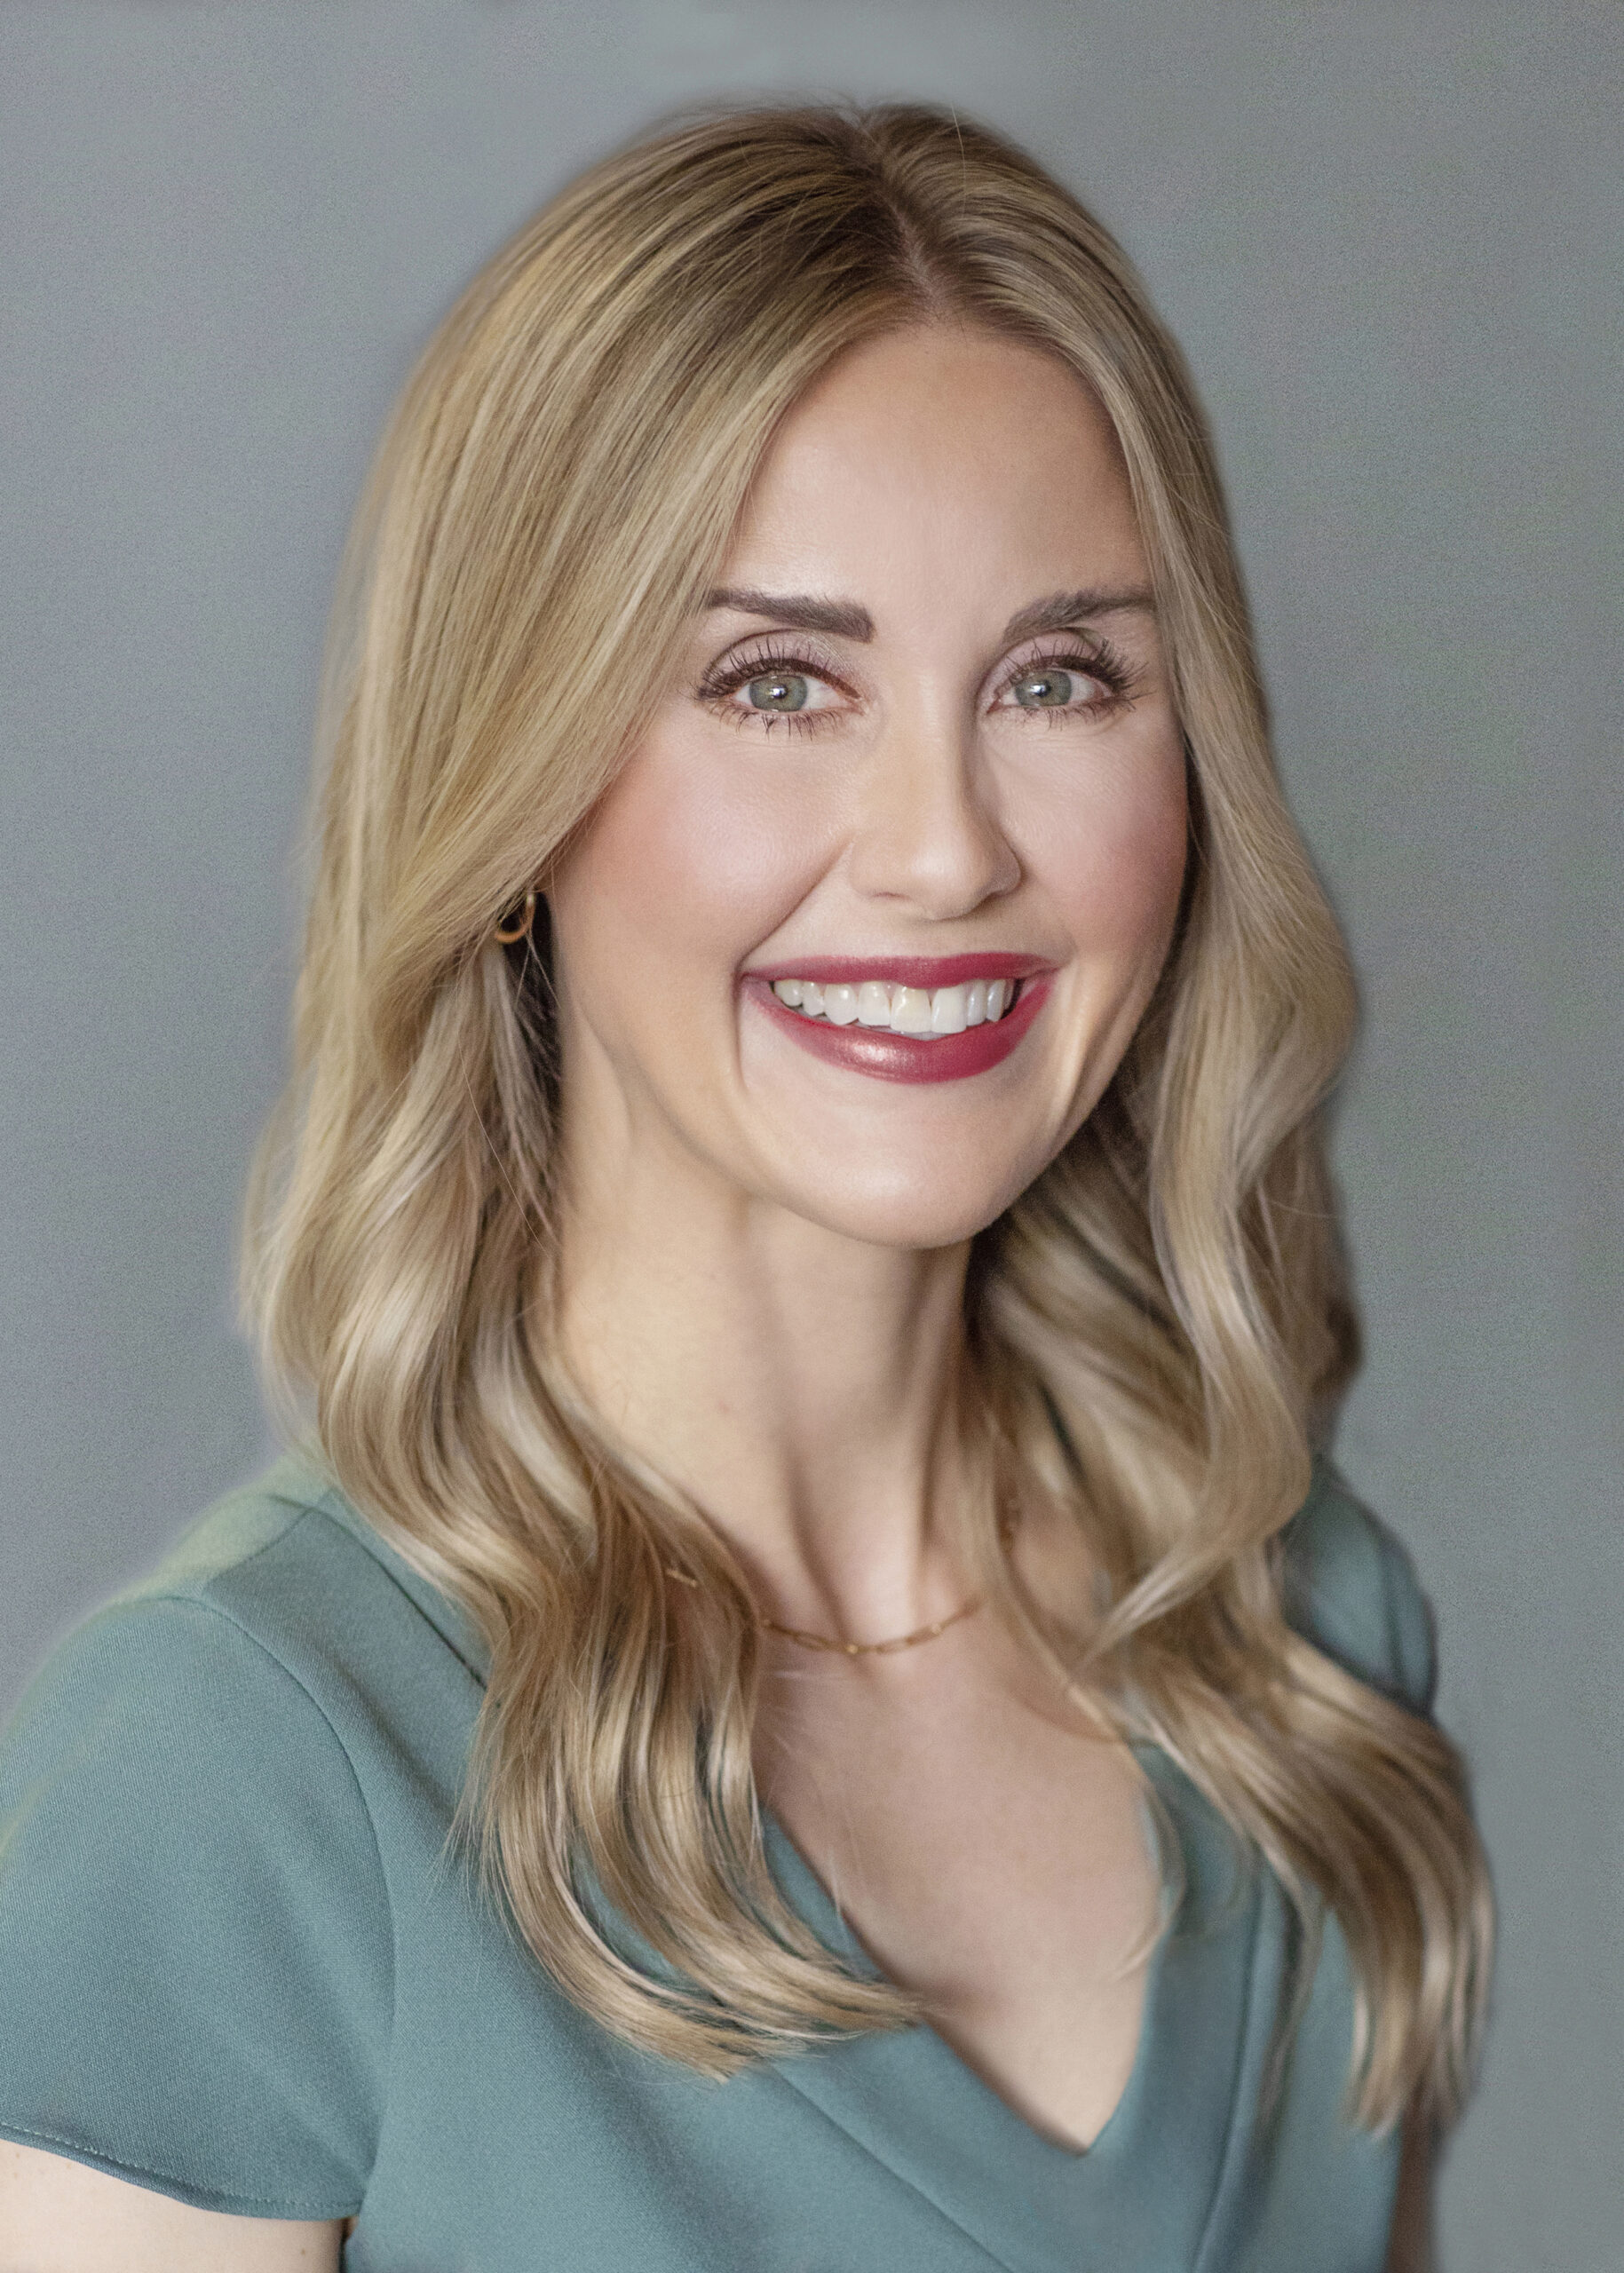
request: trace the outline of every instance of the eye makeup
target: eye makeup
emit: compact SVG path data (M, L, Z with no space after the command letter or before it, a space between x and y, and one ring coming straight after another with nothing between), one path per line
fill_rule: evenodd
M1030 649L1017 661L1005 666L994 687L990 709L1013 708L1027 717L1041 715L1049 725L1111 715L1132 699L1143 674L1111 642L1099 635L1072 635L1072 645L1059 639ZM1036 681L1054 672L1091 679L1103 693L1090 700L1053 705L1035 703L1006 705L1002 700L1026 680Z
M1109 717L1132 700L1143 674L1117 646L1101 635L1073 632L1068 638L1050 638L1003 667L986 705L987 712L1018 713L1024 719L1041 715L1045 725L1053 726ZM742 689L759 680L802 681L831 689L853 702L857 693L825 652L778 633L758 634L710 666L695 689L696 698L714 713L738 725L757 725L768 733L780 726L795 734L820 731L835 724L844 714L841 706L748 707L732 699ZM1009 702L1005 699L1025 680L1037 681L1050 672L1091 680L1098 693L1078 699Z
M842 714L837 709L779 710L749 708L731 699L743 688L760 679L801 679L833 689L851 701L857 699L854 691L828 656L814 646L789 643L781 635L762 634L733 649L708 669L696 690L697 699L718 716L738 725L758 724L768 732L780 726L790 732L804 733L827 726Z

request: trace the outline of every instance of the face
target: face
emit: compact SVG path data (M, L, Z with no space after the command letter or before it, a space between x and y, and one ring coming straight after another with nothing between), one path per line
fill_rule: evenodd
M699 615L677 681L651 705L646 733L549 883L563 1045L566 1155L627 1181L660 1177L791 1214L866 1243L945 1247L986 1225L1039 1175L1084 1120L1121 1058L1164 963L1179 899L1187 838L1184 759L1129 488L1107 419L1079 380L1042 352L970 331L906 330L852 351L788 416L760 471L721 582Z

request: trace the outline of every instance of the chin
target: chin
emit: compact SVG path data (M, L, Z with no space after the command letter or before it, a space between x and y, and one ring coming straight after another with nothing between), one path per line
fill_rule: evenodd
M899 1249L927 1250L952 1247L971 1238L994 1222L1042 1169L1040 1162L1027 1173L1011 1166L1003 1176L982 1174L966 1177L962 1159L949 1168L939 1162L897 1163L878 1170L871 1164L863 1174L839 1180L808 1178L783 1198L791 1210L836 1235L869 1245Z

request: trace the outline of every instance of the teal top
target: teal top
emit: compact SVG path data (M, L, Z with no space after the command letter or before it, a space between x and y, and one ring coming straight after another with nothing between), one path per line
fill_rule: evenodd
M1124 2099L1087 2152L1068 2151L1032 2130L925 2025L761 2063L719 2086L611 2038L558 1992L447 1847L482 1689L482 1654L460 1612L406 1566L321 1477L291 1457L202 1519L153 1578L93 1617L46 1664L0 1748L0 2132L197 2205L244 2215L359 2221L344 2262L374 2273L1380 2273L1390 2221L1397 2150L1343 2120L1352 2008L1344 1944L1329 1928L1275 2088L1290 1932L1279 1886L1242 1863L1213 1812L1161 1754L1143 1756L1183 1850L1184 1895L1152 1961L1142 2039ZM1401 1549L1323 1466L1289 1535L1292 1616L1329 1654L1420 1712L1430 1704L1432 1654L1429 1616ZM867 1963L824 1889L775 1825L770 1860L788 1898L829 1945Z

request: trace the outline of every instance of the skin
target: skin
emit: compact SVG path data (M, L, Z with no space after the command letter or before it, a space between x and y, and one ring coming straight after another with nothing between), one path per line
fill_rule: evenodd
M564 1052L565 1353L605 1420L701 1502L736 1550L764 1615L820 1634L880 1639L945 1617L970 1594L953 1520L972 1489L959 1454L963 1291L970 1240L1043 1170L1097 1101L1145 1008L1173 933L1187 845L1184 762L1128 484L1105 418L1078 380L1038 352L961 329L894 334L849 353L788 416L762 470L718 590L636 749L548 888ZM762 1793L886 1972L921 1994L931 2025L1030 2125L1077 2150L1097 2138L1125 2088L1138 2042L1158 1888L1132 1763L982 1614L895 1657L825 1658L769 1635L756 1766ZM762 1003L751 975L815 958L991 953L1039 957L1053 975L1031 1030L1004 1063L970 1079L915 1086L875 1079L810 1055ZM213 2217L44 2154L12 2148L0 2162L1 2273L337 2265L341 2229ZM1041 1597L1081 1630L1090 1577L1074 1542L1027 1506L1010 1549ZM1073 700L1034 712L1012 690L1044 666L1070 673ZM788 673L807 685L798 713L763 714L749 680ZM1011 620L1060 594L1094 595L1042 635L1011 638ZM809 633L771 595L840 604L845 616Z
M765 1614L809 1631L874 1639L910 1631L955 1609L970 1591L952 1521L963 1494L955 1400L968 1242L1053 1160L1113 1073L1161 972L1177 910L1188 836L1184 761L1129 487L1105 420L1079 381L1040 353L974 334L929 329L874 342L839 363L785 423L721 581L725 594L809 595L864 612L873 636L792 634L784 607L723 605L700 617L678 680L550 891L566 1049L566 1347L598 1409L701 1501L736 1548ZM923 1994L934 2025L1028 2121L1063 2143L1085 2146L1121 2097L1137 2046L1156 1887L1130 1762L1046 1687L990 1617L899 1656L847 1660L772 1643L757 1763L764 1794L888 1973ZM950 956L978 952L1041 956L1055 972L1040 1017L1004 1065L970 1079L915 1088L828 1066L785 1035L741 981L820 957ZM695 693L741 651L747 663L818 676L816 725L800 733ZM1020 1551L1044 1568L1044 1594L1081 1604L1087 1577L1028 1511ZM1061 592L1104 597L1068 630L1011 643L1010 622ZM1066 711L1023 709L1009 690L1023 672L1066 662L1079 697ZM1121 686L1088 671L1105 639Z

